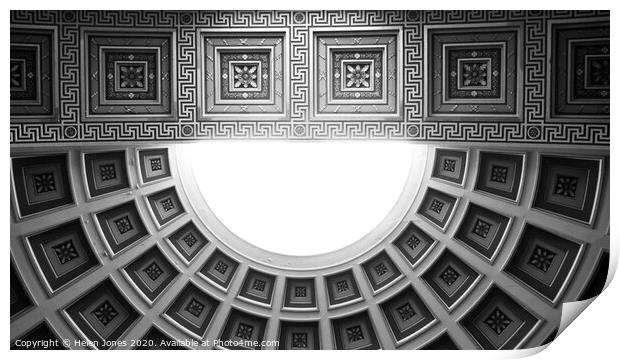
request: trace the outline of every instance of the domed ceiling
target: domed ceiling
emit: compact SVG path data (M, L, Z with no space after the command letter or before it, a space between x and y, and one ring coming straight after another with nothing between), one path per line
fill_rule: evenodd
M596 297L603 289L609 268L610 185L609 166L609 12L590 11L193 11L11 11L11 92L10 339L12 348L126 349L508 349L536 347L553 341L559 329L563 303ZM229 229L204 197L188 156L197 143L232 140L389 140L415 144L403 148L419 155L395 204L376 227L354 242L330 253L307 256L286 256L242 238Z

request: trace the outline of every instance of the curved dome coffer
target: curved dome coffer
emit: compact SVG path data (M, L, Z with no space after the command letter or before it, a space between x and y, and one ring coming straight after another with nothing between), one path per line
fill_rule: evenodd
M88 340L87 345L71 343L68 348L142 348L167 346L179 348L258 348L271 349L453 348L468 349L532 348L553 339L559 325L563 303L592 297L601 292L608 272L610 207L609 150L600 148L573 149L517 145L494 147L424 145L424 167L409 169L420 180L413 190L401 192L403 209L392 214L392 226L380 226L338 253L296 257L272 253L237 237L220 222L190 179L182 144L143 146L108 145L13 149L11 156L11 345L19 348L17 340L57 339Z

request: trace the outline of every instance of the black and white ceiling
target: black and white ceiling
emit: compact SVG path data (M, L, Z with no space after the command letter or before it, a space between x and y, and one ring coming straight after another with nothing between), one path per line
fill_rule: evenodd
M609 12L595 11L17 11L11 11L11 89L10 342L15 349L26 340L60 339L57 348L439 349L499 349L530 348L553 341L559 327L563 303L598 296L607 278L610 251ZM316 255L299 266L290 258L255 247L227 232L193 185L183 147L193 141L244 139L391 139L416 141L427 148L427 157L410 175L422 179L404 216L363 246L363 251L346 248L332 257Z

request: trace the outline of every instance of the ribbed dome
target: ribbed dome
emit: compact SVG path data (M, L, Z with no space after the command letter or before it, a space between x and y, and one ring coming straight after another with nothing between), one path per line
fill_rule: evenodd
M11 228L15 277L22 278L16 291L13 327L27 330L45 316L49 328L64 338L73 338L68 326L75 327L89 339L140 338L157 331L175 339L281 340L279 347L291 347L293 334L303 333L309 347L344 348L361 342L365 348L420 347L434 340L460 347L495 347L534 346L542 342L559 324L561 303L590 296L606 273L609 217L605 158L600 151L590 150L575 154L518 147L497 149L423 146L414 148L427 159L416 159L424 168L412 167L406 189L387 219L360 240L329 254L299 257L277 254L237 237L218 220L205 201L188 165L192 145L174 145L165 147L109 147L102 151L87 147L38 149L14 154L12 165L16 219ZM487 343L478 334L483 328L501 334L517 321L522 324L507 344ZM571 191L590 207L577 213L559 199L573 199ZM586 188L561 185L560 174L591 184ZM457 318L458 328L446 325Z

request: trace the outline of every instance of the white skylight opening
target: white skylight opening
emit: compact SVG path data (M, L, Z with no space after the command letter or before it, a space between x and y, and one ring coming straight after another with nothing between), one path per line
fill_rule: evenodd
M196 182L206 202L218 219L234 234L262 249L285 255L316 255L338 250L360 239L384 220L399 198L407 181L416 145L400 142L214 142L191 143L191 161Z

